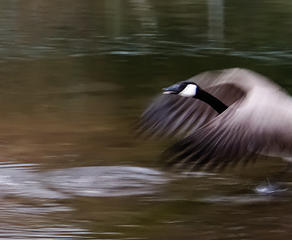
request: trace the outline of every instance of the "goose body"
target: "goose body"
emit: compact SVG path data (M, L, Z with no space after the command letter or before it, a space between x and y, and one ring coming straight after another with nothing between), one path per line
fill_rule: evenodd
M222 169L230 164L234 165L241 160L247 162L254 156L259 154L279 156L291 162L292 150L292 98L282 88L265 77L249 70L237 68L203 73L164 89L165 94L156 98L141 116L140 132L162 137L173 137L177 139L176 143L164 152L163 157L170 165L177 164L194 169L206 168L211 169Z

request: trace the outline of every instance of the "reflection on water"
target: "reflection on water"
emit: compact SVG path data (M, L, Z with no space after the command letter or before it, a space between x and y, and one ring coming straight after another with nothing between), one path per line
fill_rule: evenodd
M28 5L5 0L0 3L0 22L1 26L0 33L1 38L0 45L1 60L47 58L63 57L65 56L76 57L92 55L147 55L152 54L171 55L208 56L212 54L220 54L270 60L284 60L291 59L291 51L289 47L291 34L291 18L290 13L291 5L290 1L269 1L265 0L257 3L246 3L242 1L235 2L220 0L199 0L170 1L134 0L82 1L71 4L70 0L63 1L61 5L55 0L49 2L42 0L38 1L30 0Z
M208 32L209 30L208 34L209 40L214 41L217 43L223 42L224 40L224 0L208 0Z
M277 159L261 159L256 165L219 174L199 172L191 173L179 173L163 170L158 158L165 142L144 142L135 138L132 125L153 96L163 87L206 70L238 66L250 68L271 77L286 89L292 92L292 53L291 2L284 0L243 1L201 0L162 1L146 0L57 1L31 0L23 2L4 0L0 2L0 112L1 116L0 125L0 239L200 239L204 240L219 239L291 239L291 173L281 177L280 184L286 191L264 194L255 191L265 180L283 167L283 163Z

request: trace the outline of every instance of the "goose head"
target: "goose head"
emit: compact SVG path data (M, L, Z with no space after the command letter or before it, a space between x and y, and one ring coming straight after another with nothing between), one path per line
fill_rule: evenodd
M194 98L198 99L208 104L213 108L219 113L222 113L229 107L226 105L217 98L214 96L210 94L198 86L196 83L188 81L183 81L170 86L166 88L163 88L163 94L175 94L183 97Z
M183 81L162 89L163 90L163 94L175 94L179 95L183 97L196 97L197 94L200 90L198 86L198 85L193 82L187 81Z

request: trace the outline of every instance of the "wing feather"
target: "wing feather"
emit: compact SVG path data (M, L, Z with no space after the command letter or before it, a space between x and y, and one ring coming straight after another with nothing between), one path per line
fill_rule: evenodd
M268 134L262 133L260 129L249 126L250 123L248 118L238 118L238 113L235 111L240 103L236 103L228 108L224 113L217 117L207 124L200 128L193 134L179 141L164 152L162 156L169 166L173 165L177 165L184 168L190 165L192 170L206 169L211 170L215 169L222 170L230 164L235 165L240 161L247 161L263 150L264 146L266 146L272 138L274 137Z

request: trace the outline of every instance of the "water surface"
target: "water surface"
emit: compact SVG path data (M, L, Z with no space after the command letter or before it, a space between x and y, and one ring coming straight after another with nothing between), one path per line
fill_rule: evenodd
M288 91L292 93L292 14L292 2L283 0L244 1L218 0L195 0L167 1L141 0L59 1L29 0L24 2L16 0L2 0L0 4L0 115L0 150L0 239L200 239L204 240L235 239L275 240L291 238L291 174L277 178L273 176L286 165L278 159L262 158L254 165L222 173L179 173L164 169L158 156L168 143L136 139L133 130L133 124L150 101L163 87L192 76L202 71L234 67L245 67L264 74L274 80ZM267 194L256 191L257 186L266 186L276 181L287 190Z

